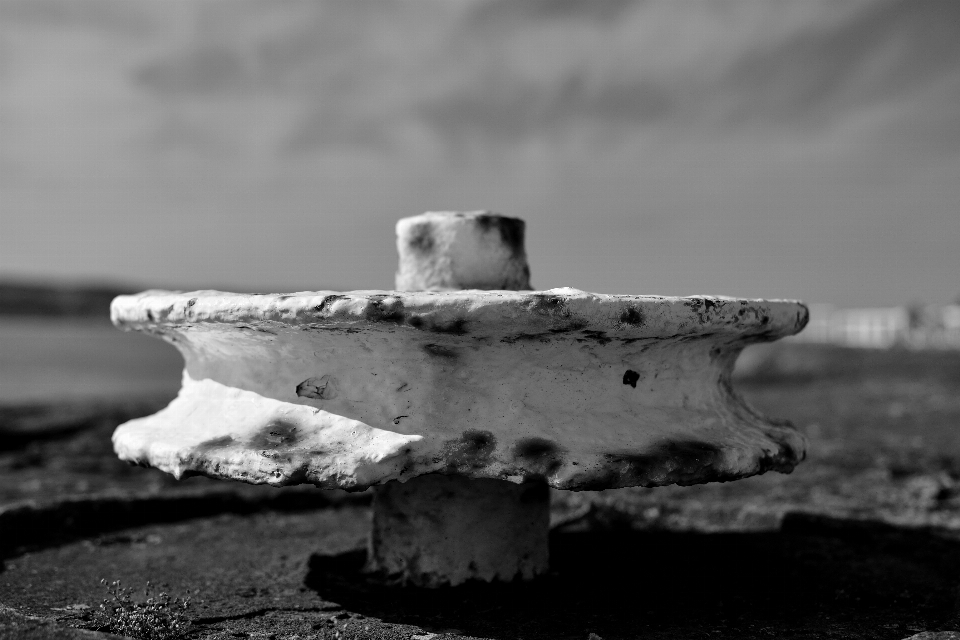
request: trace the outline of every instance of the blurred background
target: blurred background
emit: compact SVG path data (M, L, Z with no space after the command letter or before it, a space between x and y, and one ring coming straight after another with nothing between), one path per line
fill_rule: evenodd
M396 262L393 226L396 219L430 210L488 209L525 219L534 287L568 286L607 293L798 298L819 305L810 339L859 341L870 347L911 341L908 332L930 322L944 335L960 334L960 316L950 308L960 297L960 6L955 0L658 1L654 0L390 0L348 1L4 0L0 3L0 363L0 401L177 390L180 357L162 342L120 334L106 324L108 300L116 293L151 288L278 291L391 288ZM843 309L878 309L853 318Z
M318 618L317 601L300 610L310 552L352 537L364 549L369 513L342 509L321 529L321 509L362 502L306 485L283 489L195 477L185 481L119 461L110 441L117 424L160 410L178 392L183 361L174 347L153 337L118 331L108 321L112 297L151 288L280 292L392 288L396 266L395 221L430 210L489 210L525 219L533 285L617 294L716 295L801 299L811 306L811 324L796 338L748 348L738 360L734 387L758 412L791 421L808 442L807 459L790 475L771 473L732 483L553 493L551 534L587 572L567 574L615 609L524 609L523 637L705 637L903 638L922 630L960 630L960 161L960 0L0 0L0 574L0 635L13 610L76 622L104 596L97 580L149 581L198 598L197 626L265 637ZM506 610L469 605L474 614L507 630ZM411 637L410 614L394 601L397 625L391 637ZM449 625L474 635L458 598ZM660 549L663 573L643 550ZM721 533L695 541L677 532ZM334 634L315 625L301 637Z

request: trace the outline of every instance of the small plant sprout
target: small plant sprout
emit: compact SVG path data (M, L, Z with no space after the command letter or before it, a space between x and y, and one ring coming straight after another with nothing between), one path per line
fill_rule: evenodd
M98 609L94 613L92 622L94 629L143 640L177 640L185 637L190 623L186 616L190 603L189 597L182 599L178 597L173 598L164 591L154 595L152 586L148 581L143 592L143 601L136 601L132 596L133 590L122 586L120 580L109 582L100 580L111 596L103 600Z

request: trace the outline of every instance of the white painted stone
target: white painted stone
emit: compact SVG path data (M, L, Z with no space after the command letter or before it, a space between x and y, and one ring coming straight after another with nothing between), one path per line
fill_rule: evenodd
M702 297L610 296L562 289L531 293L499 291L433 292L307 292L289 295L251 295L214 292L173 293L153 292L116 298L112 307L113 321L122 328L153 333L173 343L185 357L184 385L179 397L160 413L120 425L113 438L120 457L180 475L191 473L278 485L304 483L354 490L432 472L521 482L540 479L557 488L574 490L731 480L769 470L788 471L804 456L804 439L788 424L767 420L745 405L730 387L729 376L737 355L744 345L798 332L807 320L806 308L795 302Z
M530 288L521 220L484 213L430 213L398 221L398 288L431 292L374 291L247 295L207 291L190 293L152 292L115 299L112 318L119 327L156 334L173 343L185 357L184 383L178 398L157 414L119 426L113 444L122 459L166 470L178 477L194 473L279 486L302 483L349 490L376 489L367 569L396 582L432 587L474 580L529 579L547 570L548 486L572 490L726 481L772 470L788 472L804 455L804 439L787 424L767 420L741 402L729 384L733 364L743 346L795 333L807 322L807 310L801 303L708 297L608 296L567 289L533 292L506 291Z

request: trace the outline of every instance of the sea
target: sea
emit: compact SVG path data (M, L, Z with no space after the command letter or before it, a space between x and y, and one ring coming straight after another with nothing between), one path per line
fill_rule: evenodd
M136 399L175 395L180 385L183 360L175 348L159 339L133 332L121 332L106 319L0 316L0 403L9 404L88 400Z

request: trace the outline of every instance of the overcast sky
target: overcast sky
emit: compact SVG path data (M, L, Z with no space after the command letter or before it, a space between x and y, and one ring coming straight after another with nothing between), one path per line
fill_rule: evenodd
M960 296L960 6L956 0L581 0L229 0L3 0L0 4L0 277L117 282L145 287L283 290L390 288L396 264L393 224L397 218L430 210L490 209L525 219L534 286L569 286L606 293L787 297L852 306L951 301Z

